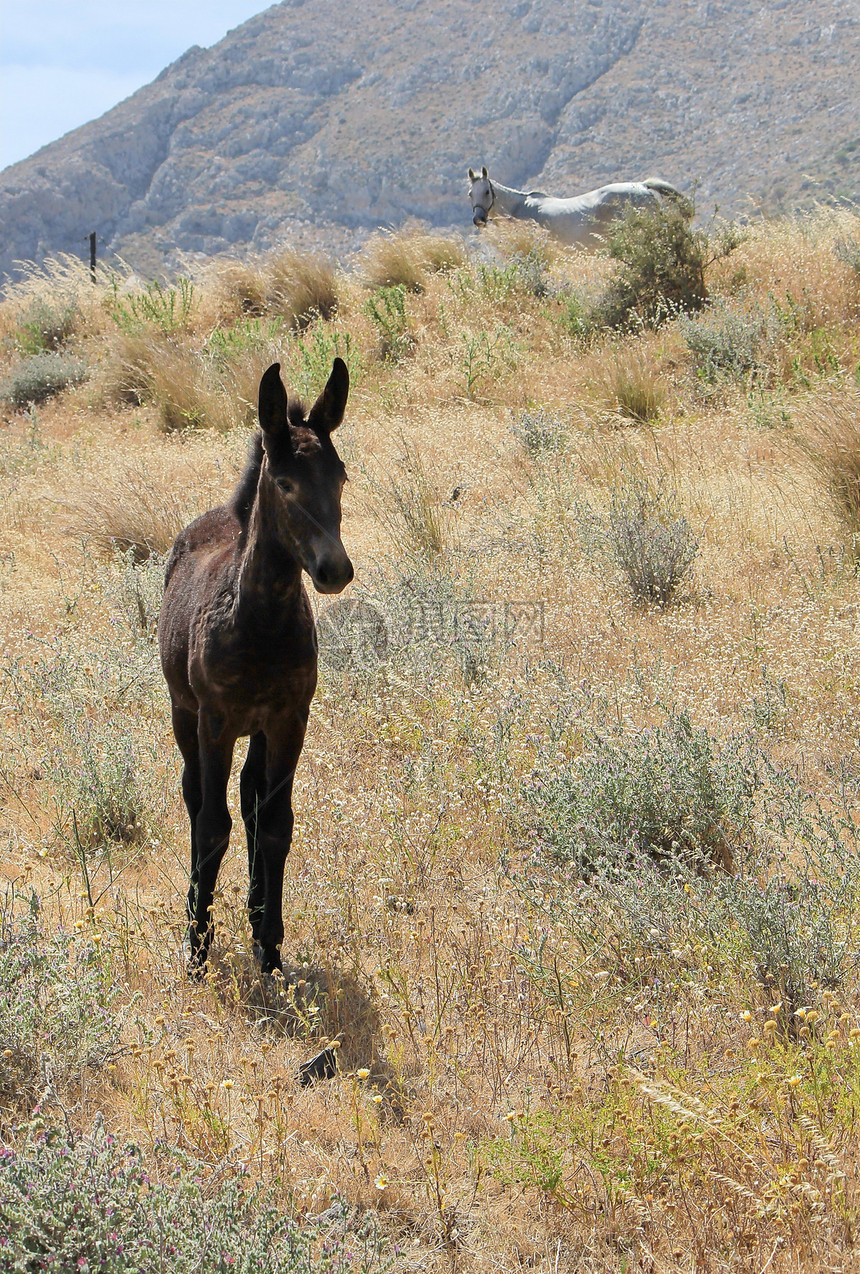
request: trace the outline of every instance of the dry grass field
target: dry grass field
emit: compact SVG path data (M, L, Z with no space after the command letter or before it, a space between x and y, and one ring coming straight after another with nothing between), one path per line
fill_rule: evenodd
M706 259L707 308L651 326L604 327L599 302L619 265L498 229L480 255L415 233L377 240L344 272L295 256L209 267L174 285L148 286L58 260L8 292L0 305L0 733L0 1268L12 1270L327 1270L604 1272L847 1271L860 1263L860 867L856 832L860 767L860 218L825 210L807 220L758 224ZM244 903L248 871L233 782L234 839L218 884L212 966L202 983L187 979L181 957L189 843L178 761L153 637L165 553L180 526L230 493L243 464L260 372L278 357L286 383L305 398L319 391L337 353L349 362L353 392L338 444L348 469L343 538L357 574L344 599L318 599L321 679L295 787L296 830L285 888L284 981L262 981L253 966ZM337 1075L303 1087L298 1068L327 1045L336 1050Z

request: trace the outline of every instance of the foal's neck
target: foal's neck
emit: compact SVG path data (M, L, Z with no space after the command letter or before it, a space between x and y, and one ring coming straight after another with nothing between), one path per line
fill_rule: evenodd
M267 460L263 457L256 493L247 526L240 540L235 605L242 609L291 610L302 598L301 568L282 530L280 500L275 483L268 473Z

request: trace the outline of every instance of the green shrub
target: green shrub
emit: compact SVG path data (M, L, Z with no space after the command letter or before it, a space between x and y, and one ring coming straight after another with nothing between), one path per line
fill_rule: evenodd
M25 407L31 404L42 402L66 389L83 381L87 375L87 366L83 360L66 354L45 352L31 356L18 364L0 386L0 400L16 407Z
M597 309L603 322L612 328L655 327L677 313L700 310L708 298L704 271L710 259L709 241L706 233L692 229L689 216L678 206L668 205L654 210L629 209L608 239L608 253L618 264Z
M500 376L505 368L509 370L515 366L519 356L511 330L500 324L491 336L484 328L476 332L461 332L463 348L460 363L463 387L467 397L473 399L479 387L484 381Z
M413 351L416 340L410 329L410 323L406 310L406 287L402 284L380 288L366 301L364 309L378 331L378 357L383 361L396 363Z
M274 349L283 336L286 324L284 319L279 315L272 318L246 317L228 328L217 327L211 334L207 343L207 351L218 364L227 364L249 353L265 352Z
M195 1274L204 1269L211 1274L294 1274L363 1274L387 1268L375 1230L368 1226L361 1233L348 1229L340 1237L323 1239L311 1225L300 1228L268 1203L260 1189L250 1189L240 1180L218 1180L208 1187L204 1182L205 1167L169 1150L160 1153L156 1174L149 1170L138 1147L116 1143L99 1120L90 1136L77 1136L65 1129L31 1127L18 1150L0 1150L0 1248L0 1262L7 1274L26 1274L46 1268L66 1274L98 1270L118 1274Z
M541 298L548 296L549 290L546 274L547 258L543 246L538 244L524 252L514 252L503 266L491 265L477 265L476 278L480 291L490 300L499 303L503 302L518 294Z
M133 336L154 327L168 337L182 331L189 323L196 304L194 283L188 278L180 277L175 286L164 286L156 280L145 285L142 291L122 293L118 279L114 281L112 307L114 320L122 331Z
M603 326L603 321L598 307L593 303L573 293L568 293L561 296L559 306L550 312L567 335L578 343L585 345L592 341Z
M361 357L349 332L335 331L321 324L312 327L300 340L292 342L284 352L290 363L290 384L300 396L309 401L314 400L324 387L330 374L334 357L340 357L347 363L350 374L350 383L353 391L360 382L362 373Z
M59 299L53 302L40 297L33 300L21 319L17 335L17 345L24 354L31 355L58 350L73 333L80 319L80 313L77 301L73 298Z

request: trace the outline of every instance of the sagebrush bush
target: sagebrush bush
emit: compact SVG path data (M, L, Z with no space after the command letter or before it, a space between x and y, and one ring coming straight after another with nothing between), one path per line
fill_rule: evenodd
M46 352L32 355L18 364L0 385L0 401L19 408L40 403L85 380L88 374L87 363L81 358L62 353Z
M387 1268L379 1240L371 1226L359 1234L344 1225L339 1237L322 1238L312 1226L300 1227L273 1207L260 1188L247 1188L241 1177L206 1183L207 1167L165 1147L159 1155L156 1175L137 1146L116 1142L99 1118L87 1137L38 1122L26 1130L20 1148L0 1150L0 1262L7 1274L29 1274L38 1269L56 1269L61 1274L106 1270L114 1274L195 1274L203 1269L214 1274L339 1274L354 1270L359 1274Z
M109 314L109 299L113 290L113 277L100 270L94 283L87 264L78 256L61 253L38 263L19 263L20 275L16 282L8 282L3 290L3 313L0 323L15 346L26 354L61 349L72 337L85 339L102 331Z
M704 732L693 729L684 714L674 714L666 726L637 735L620 727L588 733L581 759L560 771L547 757L523 786L518 821L551 864L548 875L524 876L519 884L535 911L561 925L587 955L623 984L658 971L662 987L674 978L702 985L702 969L741 985L753 1003L763 991L770 1004L781 1001L781 1034L796 1035L804 1021L798 1010L817 1004L823 992L841 988L857 961L856 913L859 882L856 829L850 808L840 801L823 803L810 794L792 771L779 770L751 738L739 734L720 746ZM547 996L554 997L552 972L536 947L529 958ZM702 871L716 856L730 871Z
M371 681L381 672L397 681L403 679L427 687L450 683L452 672L470 688L483 682L511 642L514 618L503 604L484 601L478 589L453 576L442 555L414 554L395 571L378 568L368 573L362 585L353 592L355 606L335 621L334 630L324 621L320 645L321 663L339 671L347 669L354 684ZM357 667L356 653L360 656L361 668Z
M746 376L760 376L765 374L783 333L783 325L778 309L772 302L765 305L747 305L743 310L736 304L718 298L702 314L695 316L679 315L680 329L688 347L694 355L697 375L712 384L721 376L736 379Z
M16 343L23 353L29 355L59 350L76 330L80 322L81 316L77 297L60 295L55 298L35 296L20 316Z
M140 780L141 761L132 722L113 719L108 727L95 726L84 718L78 721L76 730L77 742L76 755L59 757L51 768L64 799L60 812L61 820L71 820L71 827L66 826L66 833L79 853L90 854L117 846L131 847L140 844L147 836L147 799Z
M608 540L615 560L625 575L636 600L643 603L656 603L664 607L670 603L698 553L699 544L687 520L670 499L661 498L642 488L631 487L613 493L607 524Z
M586 553L600 560L611 560L621 569L637 603L666 606L671 603L698 553L699 542L685 516L681 513L675 496L660 487L653 487L645 478L635 475L612 489L608 511L605 515L596 514L587 503L579 504L575 513L581 543Z
M665 724L637 733L621 730L589 733L581 756L570 765L542 764L521 789L522 817L537 847L587 873L596 868L672 858L695 865L716 862L729 869L733 861L733 846L750 827L756 778L734 749L721 748L706 730L694 728L686 712L677 712Z
M563 450L568 440L567 431L559 417L544 409L522 411L512 426L513 435L518 438L526 453L534 460L546 455L554 455Z
M25 898L9 891L0 897L0 982L4 988L0 1001L0 1122L27 1114L48 1081L59 1091L79 1081L83 1068L103 1066L119 1045L120 1024L113 1010L117 987L108 957L89 936L44 922L40 900L34 893Z

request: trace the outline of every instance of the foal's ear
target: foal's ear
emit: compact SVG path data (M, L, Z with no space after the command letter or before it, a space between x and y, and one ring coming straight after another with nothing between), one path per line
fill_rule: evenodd
M308 424L319 433L329 433L340 425L344 416L349 388L349 375L346 363L339 357L335 357L332 371L324 389L309 413Z
M475 183L477 179L477 175L471 167L469 167L468 172L469 179L471 183Z
M482 166L482 178L486 181L488 178L488 170L486 166Z
M262 377L259 388L258 409L259 423L264 433L274 435L286 426L287 418L287 395L280 376L280 363L275 363L269 367Z

